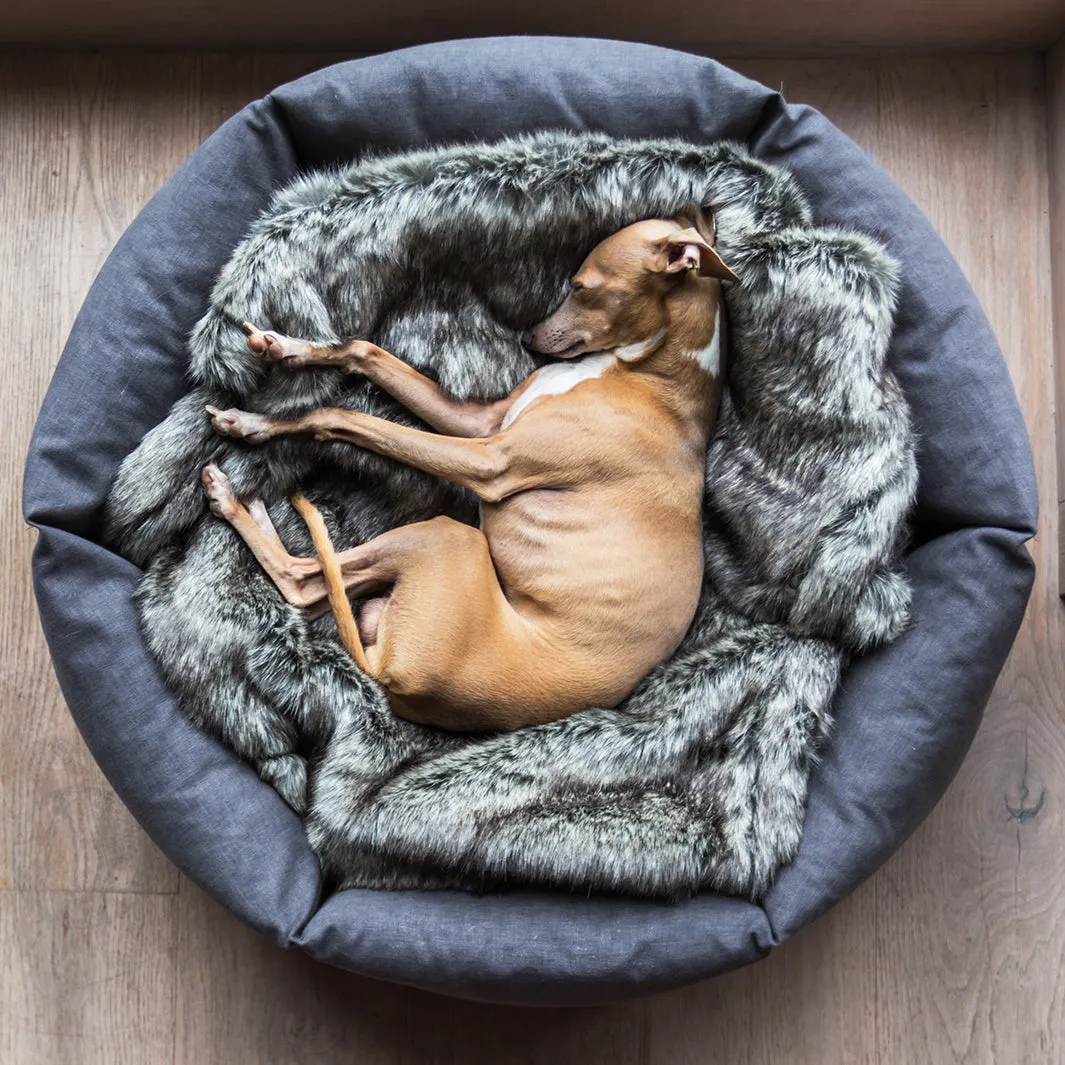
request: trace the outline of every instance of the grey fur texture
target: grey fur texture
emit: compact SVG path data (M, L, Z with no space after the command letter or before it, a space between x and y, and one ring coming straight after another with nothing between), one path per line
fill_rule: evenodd
M137 595L145 638L188 715L252 764L306 820L308 838L337 886L492 888L521 884L677 898L708 888L759 898L799 845L810 768L830 728L830 705L847 657L893 639L908 622L909 589L898 564L917 474L907 405L885 363L895 304L895 266L874 240L816 226L794 179L729 144L614 141L599 135L546 134L362 161L337 172L309 174L281 192L225 267L190 342L192 390L124 463L107 508L110 541L147 570ZM366 382L326 370L290 372L251 356L239 326L244 320L317 341L369 337L433 377L457 397L503 395L535 368L517 337L558 302L566 279L598 240L636 219L671 215L693 200L717 211L719 249L744 282L729 289L732 377L708 456L705 510L706 577L698 615L676 656L653 671L619 710L596 709L512 734L471 737L439 733L392 717L379 689L341 652L329 617L310 622L283 601L234 532L207 512L197 478L204 463L219 461L241 495L261 495L292 552L312 554L308 536L286 501L298 487L322 507L339 548L362 542L387 528L442 512L475 521L474 503L459 490L350 446L288 438L255 448L213 435L203 404L294 414L328 403L414 423L412 416Z

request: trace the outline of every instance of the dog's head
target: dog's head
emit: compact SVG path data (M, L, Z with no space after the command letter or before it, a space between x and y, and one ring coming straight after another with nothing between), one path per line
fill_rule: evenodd
M571 281L569 293L557 309L528 332L525 343L534 352L566 359L590 352L612 351L624 361L635 362L652 350L665 333L667 319L666 297L690 276L739 281L713 248L714 223L697 207L672 220L656 219L634 223L605 239L592 250Z

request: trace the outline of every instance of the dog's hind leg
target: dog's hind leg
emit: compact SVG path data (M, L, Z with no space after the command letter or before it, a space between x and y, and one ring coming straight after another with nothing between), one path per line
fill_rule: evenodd
M292 555L281 540L261 499L244 505L236 496L227 477L217 466L209 465L202 470L201 478L211 511L229 522L247 545L284 598L293 605L308 610L314 617L325 609L327 591L320 561L316 558ZM344 585L350 594L363 594L378 590L387 582L373 565L381 550L399 530L392 530L368 544L337 553Z
M237 498L226 475L215 465L207 465L202 471L201 478L211 511L231 524L251 550L260 564L287 601L298 607L308 607L321 600L326 593L320 564L316 558L305 558L292 555L280 539L263 503L257 500L246 506Z

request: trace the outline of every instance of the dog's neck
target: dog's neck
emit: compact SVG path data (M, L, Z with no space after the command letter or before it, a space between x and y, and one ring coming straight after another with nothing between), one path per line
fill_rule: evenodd
M689 274L666 297L667 321L666 328L644 342L651 345L650 352L629 363L619 349L613 353L632 371L649 377L670 407L679 415L708 425L718 402L725 369L725 346L723 304L719 282Z

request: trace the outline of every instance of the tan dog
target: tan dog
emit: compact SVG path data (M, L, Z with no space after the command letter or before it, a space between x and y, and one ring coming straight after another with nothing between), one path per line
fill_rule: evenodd
M706 451L722 388L724 347L720 279L737 280L713 249L713 226L697 211L695 219L651 220L630 225L597 245L575 275L566 301L525 338L532 350L566 359L539 369L505 399L486 403L456 401L394 356L364 340L326 349L245 325L252 350L296 366L335 366L367 377L440 432L440 436L349 410L321 409L294 420L208 407L217 432L256 443L291 432L350 442L464 486L481 499L481 529L443 517L389 531L364 545L336 554L318 512L302 496L293 501L309 523L321 561L289 555L259 502L243 507L216 466L205 468L203 478L213 511L233 523L289 603L311 608L328 596L346 645L362 668L386 687L393 711L411 720L454 730L509 729L557 719L591 706L616 707L651 669L674 652L694 617L702 580L701 508ZM365 604L357 626L348 596L379 595Z

